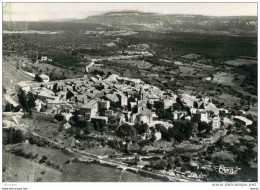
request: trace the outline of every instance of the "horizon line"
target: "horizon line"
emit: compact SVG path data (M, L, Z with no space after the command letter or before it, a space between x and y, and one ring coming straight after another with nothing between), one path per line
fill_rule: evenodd
M138 13L153 14L165 16L170 15L190 16L194 16L211 17L220 17L218 18L225 17L258 17L258 15L233 15L235 16L229 15L220 15L222 16L214 15L201 14L197 14L189 13L191 14L185 13L166 13L154 12L150 12L135 10L127 10L123 11L110 11L97 14L90 15L85 17L86 18L74 18L76 17L67 18L61 19L63 18L57 19L50 19L44 20L46 19L40 20L11 20L13 21L7 20L3 20L3 22L40 22L57 21L76 20L81 20L86 19L89 17L100 16L112 13Z

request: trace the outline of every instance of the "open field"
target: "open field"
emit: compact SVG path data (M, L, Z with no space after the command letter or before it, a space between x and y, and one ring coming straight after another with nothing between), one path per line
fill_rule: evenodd
M64 172L62 176L62 180L64 181L71 182L84 182L82 181L89 182L159 182L161 181L141 176L137 174L132 173L125 171L115 169L95 164L72 163L66 167Z
M7 61L3 60L3 74L2 72L3 80L3 87L14 90L17 83L21 81L32 81L33 79L34 78L30 77L22 72L21 70L17 70L15 66L15 61L11 59L10 59Z
M179 66L179 69L182 74L187 74L191 75L195 73L195 69L193 67L183 66Z
M72 69L65 69L51 64L41 63L36 66L38 69L38 70L42 69L41 70L48 75L50 75L52 72L55 75L62 75L66 77L67 78L76 78L84 75L85 73L85 68L84 66L80 67L76 67Z
M116 64L120 64L127 65L130 67L146 68L151 68L152 66L149 62L142 60L114 60L112 61Z
M52 115L46 115L43 113L41 113L33 112L32 117L33 119L26 117L21 118L20 122L29 127L28 130L34 132L39 135L50 139L54 141L58 142L62 139L63 139L63 143L67 143L68 147L71 143L71 139L69 139L69 138L65 140L63 134L58 132L59 126L60 128L60 123L55 123Z
M212 82L225 85L229 86L233 86L234 85L233 82L234 78L233 74L223 72L219 72L219 73L214 74L214 78L213 78Z
M247 59L236 59L234 60L230 60L225 62L226 65L235 66L248 65L257 64L257 60Z
M66 154L60 151L60 150L48 148L49 147L40 147L34 144L29 144L29 142L26 142L15 145L7 145L5 146L5 150L16 150L21 149L27 154L32 153L32 155L39 155L32 161L37 162L45 155L47 157L47 161L49 160L57 166L63 167L62 166L68 159L72 159L73 158L72 155Z
M226 105L224 106L233 107L235 103L239 104L239 102L240 98L233 96L229 94L224 94L224 93L219 96L217 97L212 97L213 99L221 103L222 102Z
M138 174L133 173L116 169L109 167L96 164L90 164L75 162L73 162L73 157L69 155L65 154L60 151L56 149L52 149L41 147L34 145L30 145L26 143L15 145L6 145L5 150L22 149L26 153L38 154L38 157L32 160L27 159L5 152L4 151L3 165L5 169L4 176L4 181L32 182L37 180L53 182L52 181L60 182L58 181L77 182L95 182L99 181L110 182L158 182L159 180L154 179L142 176ZM63 170L63 172L53 169L45 164L39 164L38 162L43 155L47 156L47 160L53 164ZM70 160L70 163L64 163L68 160ZM102 149L98 150L102 152Z
M5 171L3 173L3 182L32 182L41 181L50 182L61 181L62 173L58 171L48 167L44 165L39 164L27 159L20 157L14 155L6 152L4 152L3 155L3 167Z
M99 147L85 148L86 149L82 152L86 151L88 153L97 155L102 156L107 156L111 155L115 153L120 153L119 151L107 146L103 147Z

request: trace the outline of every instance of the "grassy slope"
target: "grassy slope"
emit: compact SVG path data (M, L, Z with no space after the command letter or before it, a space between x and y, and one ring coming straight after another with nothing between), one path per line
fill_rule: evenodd
M11 63L4 60L3 63L3 82L2 82L4 87L7 88L15 89L15 84L16 84L21 81L32 80L33 80L33 78L21 72L21 70L16 70L15 65L16 61L14 61ZM10 81L10 80L12 80L12 86Z
M3 167L6 168L4 173L3 171L3 181L6 182L35 182L38 178L42 178L42 181L51 182L56 181L60 181L61 179L61 172L55 170L51 168L39 164L27 159L13 155L9 153L4 152L3 155ZM46 172L42 175L41 173L42 171Z

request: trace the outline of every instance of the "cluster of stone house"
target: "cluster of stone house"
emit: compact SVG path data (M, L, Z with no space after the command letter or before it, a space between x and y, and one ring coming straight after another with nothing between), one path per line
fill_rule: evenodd
M36 104L39 111L42 107L46 108L48 112L55 113L59 113L64 111L71 112L78 110L80 115L87 120L95 119L96 120L108 121L108 116L114 114L118 115L112 108L120 107L123 111L120 116L120 122L127 122L131 124L140 123L147 123L148 125L152 124L154 114L148 109L146 107L147 102L153 103L154 101L158 101L161 91L157 88L145 84L139 79L132 79L120 77L116 75L113 75L103 80L101 77L86 77L75 79L70 79L52 82L46 82L40 83L24 81L18 84L21 90L25 93L32 92L37 99ZM147 92L144 88L149 89Z
M180 98L184 105L190 108L191 115L185 110L172 109L172 105L176 103L177 95L170 91L163 91L156 87L145 83L139 79L131 79L113 74L108 77L94 76L91 77L85 76L81 78L71 79L49 82L45 82L39 83L22 81L24 82L17 83L24 93L32 92L37 99L36 103L38 112L43 107L47 109L46 111L54 114L57 113L79 111L80 116L86 120L108 123L109 116L117 116L119 119L119 124L126 123L132 125L137 123L152 126L161 122L164 125L166 121L159 121L153 108L147 106L148 102L153 107L154 102L159 101L164 102L164 109L168 109L172 111L174 121L175 120L184 118L190 120L192 115L196 114L200 116L200 120L208 123L212 122L213 129L219 129L220 125L219 109L213 104L209 98L199 98L185 94L181 94ZM203 108L195 108L194 105L195 100L199 105L204 104ZM236 118L244 121L247 125L251 122L242 118ZM120 108L119 111L115 108Z

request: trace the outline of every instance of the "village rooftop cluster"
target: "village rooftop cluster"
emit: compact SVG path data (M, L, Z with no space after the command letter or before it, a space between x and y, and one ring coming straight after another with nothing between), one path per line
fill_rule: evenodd
M80 118L93 123L97 122L103 126L109 123L109 116L114 116L118 118L118 125L127 124L131 125L138 124L147 124L149 127L143 138L151 138L151 133L150 128L154 128L156 124L160 124L168 128L173 126L171 121L180 119L189 120L195 115L199 116L201 122L205 122L212 125L213 130L218 130L221 126L221 120L219 116L220 111L227 113L230 111L222 108L217 108L208 97L200 98L183 93L178 95L169 90L161 90L157 87L145 83L139 79L133 79L124 77L114 74L107 76L98 76L100 75L89 76L85 75L83 78L69 79L49 82L47 75L40 75L44 82L39 82L23 81L17 84L20 92L25 94L32 93L36 99L36 107L37 111L44 112L51 114L63 114L68 121L75 111L78 111ZM232 116L231 118L225 117L222 121L226 126L233 123L233 119L239 120L246 126L252 124L252 121L242 116ZM172 113L173 118L161 118L156 114L155 103L161 102L164 110ZM159 130L155 132L156 141L162 138ZM181 109L176 106L180 102L186 106L186 110Z

